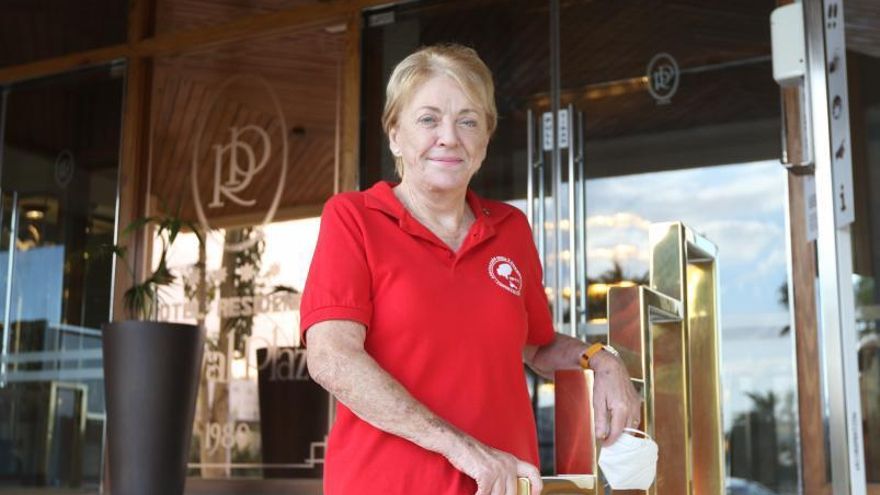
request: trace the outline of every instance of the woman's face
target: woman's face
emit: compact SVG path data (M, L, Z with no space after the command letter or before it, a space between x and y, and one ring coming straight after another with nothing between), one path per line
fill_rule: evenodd
M396 127L389 131L390 148L393 154L402 158L404 182L435 191L464 189L485 158L489 138L485 114L466 95L457 83L447 76L433 76L417 89L398 116Z

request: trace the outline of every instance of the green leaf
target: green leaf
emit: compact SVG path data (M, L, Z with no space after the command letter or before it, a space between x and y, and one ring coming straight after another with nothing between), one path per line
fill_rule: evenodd
M111 256L117 256L124 259L127 253L127 246L108 244L101 244L94 252L95 258L102 259Z
M158 286L166 286L172 284L176 279L176 278L167 267L166 258L167 251L163 251L157 267L150 278L151 283Z
M178 218L169 219L168 225L169 235L169 244L174 242L177 236L181 229L181 220Z
M126 309L130 316L140 319L149 319L154 299L152 286L151 282L148 281L141 284L135 284L124 293L124 304Z
M158 216L145 216L134 220L123 230L123 235L128 235L143 228L150 224L154 224L153 241L161 241L161 247L154 245L154 249L158 249L160 253L160 259L154 271L142 283L132 286L124 295L125 307L132 317L144 319L152 319L156 317L156 311L162 298L168 293L161 293L160 289L174 283L178 279L167 266L167 252L182 231L191 230L197 237L201 246L205 245L205 237L197 223L182 219L180 215L183 209L183 199L182 195L177 198L174 210L169 209L167 202L163 197L159 199L160 208ZM109 246L108 251L118 256L123 257L127 254L125 246ZM130 274L135 277L133 270L129 269Z
M146 217L141 217L134 220L122 231L122 235L129 235L132 233L141 229L145 226L150 223L154 223L158 221L157 217L148 216Z

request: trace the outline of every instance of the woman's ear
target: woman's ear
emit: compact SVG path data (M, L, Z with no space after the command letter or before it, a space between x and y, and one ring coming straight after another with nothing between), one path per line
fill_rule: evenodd
M401 153L396 138L398 137L396 128L391 128L388 133L389 141L389 147L391 152L394 157L399 157Z

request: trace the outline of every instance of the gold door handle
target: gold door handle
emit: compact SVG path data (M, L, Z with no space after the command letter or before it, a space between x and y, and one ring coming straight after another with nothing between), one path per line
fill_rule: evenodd
M558 476L542 477L543 487L540 495L594 495L597 493L596 488L596 479L594 475L567 475L563 476ZM525 478L518 478L518 495L531 495L531 485L529 479Z

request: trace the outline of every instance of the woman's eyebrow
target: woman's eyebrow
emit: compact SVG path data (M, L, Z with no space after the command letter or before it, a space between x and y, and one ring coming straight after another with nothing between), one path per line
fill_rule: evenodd
M427 106L418 107L417 111L426 110L431 111L437 113L443 113L438 107L431 106ZM468 113L479 114L479 113L476 109L466 108L459 111L458 114L460 115Z
M422 110L428 110L433 112L440 113L440 109L436 107L430 106L421 106L423 107L419 107L417 110L421 111Z

